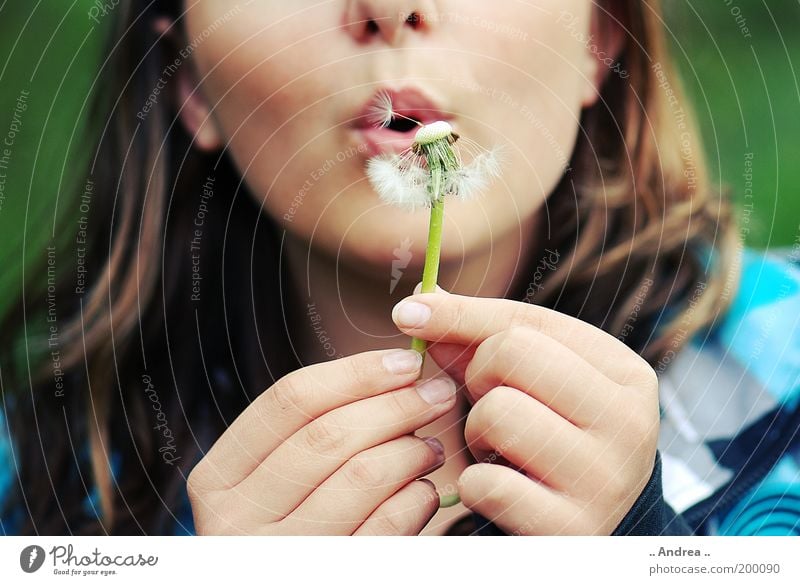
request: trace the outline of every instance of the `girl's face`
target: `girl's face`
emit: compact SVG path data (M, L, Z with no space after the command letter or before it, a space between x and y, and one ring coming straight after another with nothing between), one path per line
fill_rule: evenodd
M393 134L365 131L364 109L379 89L398 90L418 117L446 117L456 132L486 147L505 144L504 175L477 201L447 199L442 254L443 263L489 247L492 240L519 231L519 225L532 218L565 171L576 141L580 111L595 100L598 70L597 38L591 37L592 2L588 0L553 0L486 2L455 0L292 0L186 0L186 55L190 54L196 73L200 100L211 112L202 130L206 145L218 141L226 146L251 191L272 218L295 235L351 264L388 267L398 248L410 250L411 263L422 264L430 215L423 209L411 213L383 204L365 178L365 163L379 148L395 149L409 142L415 130L399 126ZM195 95L183 113L184 123L199 125Z

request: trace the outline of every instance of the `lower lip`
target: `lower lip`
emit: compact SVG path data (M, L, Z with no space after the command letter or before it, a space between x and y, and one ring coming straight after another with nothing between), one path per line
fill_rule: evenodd
M403 133L384 128L363 128L355 130L359 142L364 145L365 151L368 156L375 156L383 154L399 153L408 149L412 146L416 133L414 130Z

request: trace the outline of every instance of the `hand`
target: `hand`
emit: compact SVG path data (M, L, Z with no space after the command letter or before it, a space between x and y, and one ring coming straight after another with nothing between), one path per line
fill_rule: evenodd
M467 467L457 482L462 502L510 534L611 534L635 502L653 472L659 424L657 375L645 360L614 337L582 321L542 307L506 299L478 298L439 292L416 294L400 302L393 310L393 320L405 334L429 340L429 354L459 385L465 386L472 406L465 425L465 441L479 463Z
M187 486L197 534L418 534L438 509L439 498L431 481L416 479L439 467L444 461L443 447L436 439L424 440L411 434L446 413L455 405L455 384L445 377L427 383L414 383L419 374L420 354L411 350L384 350L367 352L302 368L280 379L244 410L191 472Z

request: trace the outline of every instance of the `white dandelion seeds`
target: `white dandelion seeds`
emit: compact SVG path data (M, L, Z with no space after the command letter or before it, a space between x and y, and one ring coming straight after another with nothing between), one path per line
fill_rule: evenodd
M416 164L404 164L401 155L394 154L374 157L368 161L366 171L369 179L382 201L388 204L400 207L412 212L421 207L424 208L430 206L430 199L427 186L429 178L427 170Z
M484 150L473 155L471 161L441 174L441 189L433 189L429 186L431 176L428 170L426 157L409 149L399 154L385 154L373 157L367 161L366 171L367 177L383 202L412 212L420 208L430 208L434 200L444 195L451 195L465 201L474 200L486 192L492 180L500 177L504 159L504 149L498 146L488 150Z
M494 147L493 149L478 153L469 164L465 165L447 174L445 178L444 193L454 195L465 201L475 199L484 193L490 185L492 179L500 178L503 161L503 150L499 147Z
M498 146L490 150L486 150L473 141L459 136L448 122L438 121L426 125L395 112L390 95L384 91L378 93L369 113L370 121L380 127L387 127L395 117L402 117L411 120L421 126L411 147L399 154L379 155L368 160L366 171L367 177L383 202L412 212L421 207L431 208L443 195L453 195L465 200L473 200L488 188L492 180L500 177L502 163L501 150ZM460 148L453 146L459 142L472 159L467 165L463 163Z
M385 90L381 90L376 96L374 102L370 107L368 111L367 120L374 125L383 128L388 127L396 115L393 110L393 106L390 95Z

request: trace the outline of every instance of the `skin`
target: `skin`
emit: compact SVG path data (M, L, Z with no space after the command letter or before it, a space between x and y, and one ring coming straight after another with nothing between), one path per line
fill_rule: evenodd
M190 474L188 488L198 534L438 534L456 516L471 510L482 514L510 534L610 534L635 501L652 473L658 432L658 388L654 370L624 344L593 326L541 307L502 298L510 286L528 278L518 267L543 252L534 235L544 227L544 203L561 177L576 140L581 109L592 105L608 70L574 33L590 36L607 55L618 53L623 36L586 1L540 0L535 3L462 3L455 0L398 1L334 0L328 2L260 0L243 7L231 0L186 1L184 40L198 38L219 17L230 11L228 20L200 43L174 83L180 118L201 150L226 148L266 215L286 230L286 257L299 290L310 295L336 351L332 357L311 329L296 332L296 349L308 365L277 381L241 414ZM421 272L428 225L427 212L407 213L382 205L364 177L364 153L349 155L316 178L289 220L285 218L299 189L325 161L359 146L347 125L380 82L395 80L424 84L450 115L456 131L483 145L508 144L505 176L481 200L447 202L438 293L411 294ZM392 374L386 356L407 355L408 334L430 340L425 367ZM408 240L409 260L393 293L387 293L390 268L402 241ZM425 324L403 323L399 302L420 301L431 315ZM429 380L452 391L444 401L431 405L419 389ZM437 489L457 489L463 505L439 512ZM421 13L421 24L412 28L399 14ZM492 30L489 25L515 27L516 36ZM179 34L164 21L157 24L166 35ZM547 135L535 126L536 118L546 125Z

